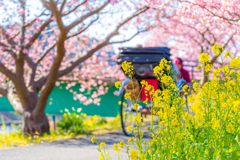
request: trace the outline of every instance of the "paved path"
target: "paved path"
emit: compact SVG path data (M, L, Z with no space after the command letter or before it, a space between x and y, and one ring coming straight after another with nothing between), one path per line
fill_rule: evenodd
M97 145L91 143L91 136L90 136L78 139L73 139L60 141L56 141L51 143L45 143L28 146L22 147L18 147L10 149L4 149L0 150L0 160L94 160L98 160L100 155L98 151L97 150ZM119 132L110 133L95 137L98 139L98 142L106 142L110 152L110 154L113 160L117 159L117 152L113 151L112 147L114 143L118 143L123 140L123 141L127 142L129 137L125 136L122 131L117 131ZM121 150L121 154L123 154L123 159L127 159L127 154L122 151ZM146 137L145 135L144 139L148 139L147 135Z

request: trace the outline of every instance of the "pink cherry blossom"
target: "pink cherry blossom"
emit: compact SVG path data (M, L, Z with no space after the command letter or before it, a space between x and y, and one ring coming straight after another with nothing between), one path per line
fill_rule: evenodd
M60 86L60 82L57 81L55 84L56 86Z
M84 96L80 98L80 101L83 102L87 100L87 97Z
M85 88L80 88L79 90L80 92L84 92L85 90Z
M28 51L26 48L23 50L23 54L24 52L25 54L29 52Z

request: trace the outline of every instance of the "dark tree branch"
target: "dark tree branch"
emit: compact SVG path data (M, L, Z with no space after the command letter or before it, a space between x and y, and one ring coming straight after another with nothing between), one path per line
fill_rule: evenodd
M49 3L50 2L48 2L45 0L41 0L44 6L48 9L53 12L53 10Z
M199 7L206 10L211 14L213 15L211 16L215 16L220 18L226 21L228 21L229 24L233 24L229 21L235 22L238 22L240 19L240 17L239 17L236 19L230 19L223 16L218 15L214 13L207 8L205 7L192 2L186 1L181 1L183 2L190 3L191 4ZM237 16L239 16L238 14Z
M43 13L47 10L44 10L42 13L30 22L27 24L25 24L25 27L28 27L32 25L37 19L37 18L43 16L41 15L46 15ZM17 32L14 36L9 39L12 40L16 37L16 36L20 34L20 30L19 32Z
M36 61L36 65L40 63L49 52L50 51L56 46L56 43L55 43L49 47L48 48Z
M9 46L1 42L0 41L0 46L6 47L9 48Z
M36 82L34 80L35 78L37 66L44 58L49 52L50 51L56 46L56 43L55 43L49 47L48 48L36 61L34 64L34 61L31 67L30 66L30 71L28 75L27 87L28 86L32 85Z
M34 63L30 57L26 54L24 54L23 57L27 62L30 68L34 66Z
M25 14L26 13L22 14L22 24L20 36L20 41L21 49L22 50L18 51L17 59L15 60L16 76L16 80L15 77L12 81L14 84L17 94L18 95L22 105L25 110L29 110L31 106L30 107L29 100L30 102L29 96L30 96L27 88L25 84L24 75L24 61L26 57L23 52L24 46L25 32L25 28L24 24L25 20ZM21 6L25 11L25 1L21 1L22 6Z
M0 29L0 33L1 33L5 36L8 43L12 46L16 45L17 43L13 41L14 40L10 38L8 34L7 35L5 29L0 27L1 31ZM20 32L19 31L19 33L20 33Z
M205 26L206 28L207 29L203 32L198 31L196 28L189 25L187 25L179 21L177 22L182 23L180 24L184 25L194 30L199 33L202 37L203 39L207 41L209 45L214 45L215 42L211 43L208 39L207 40L205 36L204 36L207 31L211 34L208 28ZM213 38L215 38L214 36Z
M98 44L87 50L83 56L78 57L70 62L69 61L69 66L66 67L66 68L59 70L57 76L58 78L69 73L70 72L78 65L82 62L86 60L88 58L92 56L96 51L109 44L109 40L114 36L118 34L118 32L119 28L135 17L146 11L150 7L146 7L146 6L138 10L132 15L122 22L118 24L118 25L114 31L110 34L102 41L101 40ZM48 78L48 75L42 77L36 82L39 88L42 88L43 86L46 82Z
M69 66L64 69L60 70L58 73L58 77L60 77L70 72L78 65L82 62L84 61L93 55L96 51L109 44L109 40L114 36L118 34L118 31L120 28L122 26L135 17L146 11L150 7L146 7L146 6L138 10L132 15L122 22L118 24L114 31L105 38L105 40L99 42L99 43L88 50L86 52L83 56L79 56L81 57L75 59L71 62L70 62Z
M155 27L150 27L144 30L140 31L137 32L128 39L120 41L110 42L110 44L121 43L127 42L131 40L140 33L146 32Z
M0 64L0 72L7 76L10 80L15 80L15 74L8 69L1 63Z
M25 12L22 14L22 25L20 35L20 44L22 50L23 48L25 36ZM21 6L24 11L25 11L25 5L25 1L21 1ZM21 52L20 53L21 55Z
M66 2L66 0L64 0L62 4L60 9L60 13L62 13L64 7Z
M65 32L65 28L66 28L64 25L63 21L62 20L62 16L58 9L55 1L51 0L50 1L50 5L52 9L52 11L57 20L57 22L58 26L61 31L61 32Z
M86 27L82 29L78 32L71 35L66 38L68 39L74 37L80 34L89 28L94 22L98 20L99 16L97 16L97 18L89 23Z
M14 58L15 60L17 57L16 53L12 51L11 47L9 47L9 46L5 44L0 42L0 46L2 46L6 48L2 51L7 52L9 52Z
M77 25L81 23L86 19L91 16L95 14L97 14L110 3L110 0L107 0L103 5L96 9L90 12L85 15L84 15L80 18L75 21L67 27L67 30L71 30L73 28Z
M86 0L84 0L84 1L76 6L71 10L67 12L62 14L62 16L64 16L68 15L73 12L79 7L88 1Z
M32 45L33 44L35 40L37 40L43 30L52 22L51 18L52 16L44 22L42 24L40 27L40 30L35 32L28 43L25 48L28 50L29 50Z

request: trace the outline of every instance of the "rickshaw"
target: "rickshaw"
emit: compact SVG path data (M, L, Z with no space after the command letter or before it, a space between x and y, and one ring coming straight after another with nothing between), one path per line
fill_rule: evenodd
M134 78L139 82L142 80L144 80L154 84L152 85L155 85L155 89L161 89L161 87L158 82L154 74L153 73L153 69L157 66L158 66L160 61L164 58L168 61L171 61L170 56L170 49L166 47L152 47L148 48L119 48L120 52L117 61L117 62L120 66L124 61L131 62L134 68ZM128 82L127 78L122 84L120 93L122 94L121 99L121 106L120 110L121 120L122 129L125 135L127 136L131 136L132 132L127 132L127 127L130 125L134 125L132 121L133 119L136 115L136 110L133 109L133 103L130 99L125 99L124 96L126 93L126 91L123 86ZM141 115L142 117L144 113L146 115L152 113L148 110L147 110L143 112L144 109L148 108L148 106L143 107L138 105L137 109ZM142 90L140 94L141 94L141 98L140 101L142 101L146 100L146 97L144 97L144 90ZM171 63L173 69L177 69L175 65Z

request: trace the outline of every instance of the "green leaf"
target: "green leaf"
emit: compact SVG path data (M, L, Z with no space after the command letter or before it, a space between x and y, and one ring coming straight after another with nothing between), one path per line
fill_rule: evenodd
M174 157L179 158L176 154L173 154Z
M146 159L151 159L151 157L149 153L147 151Z

